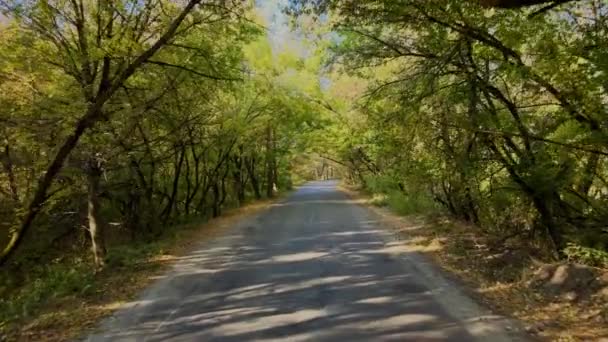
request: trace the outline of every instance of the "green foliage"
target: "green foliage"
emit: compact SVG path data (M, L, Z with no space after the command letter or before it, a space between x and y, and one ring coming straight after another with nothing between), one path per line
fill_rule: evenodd
M186 6L197 2L115 0L110 7L102 0L67 1L30 2L0 1L0 10L12 17L9 25L0 24L0 223L0 295L0 317L3 322L26 316L53 300L71 296L87 297L95 286L94 272L124 272L143 267L146 260L186 234L184 229L169 228L179 224L201 222L253 200L273 196L292 187L297 156L308 153L318 133L328 122L319 83L322 55L316 53L313 42L301 42L311 49L306 55L296 49L276 49L259 20L255 2L204 1L205 5ZM79 260L91 250L91 226L96 227L95 246L107 246L107 254L97 247L100 258ZM95 216L96 226L88 219Z
M564 249L564 253L569 260L575 262L592 266L605 268L608 267L608 254L605 250L589 247L583 246L573 243L569 243L567 247Z
M308 179L339 176L375 194L375 203L405 214L442 210L501 236L527 231L575 260L596 264L604 263L605 244L597 238L605 235L608 207L608 183L606 86L608 31L608 9L603 1L568 2L549 12L529 18L534 8L508 12L480 7L473 1L445 0L422 2L413 0L354 2L347 0L290 0L291 12L305 12L294 20L294 44L278 44L260 27L274 25L253 7L254 2L213 2L214 6L196 6L178 16L185 3L166 1L143 7L140 1L121 0L108 7L100 0L84 0L83 13L71 1L56 0L48 2L3 1L0 7L13 16L11 24L0 27L0 244L18 252L9 261L28 269L23 279L14 274L2 278L3 292L18 291L14 304L2 303L13 316L45 298L87 292L92 273L85 262L64 269L50 262L34 270L30 260L52 260L89 247L87 200L95 204L99 230L98 239L109 247L105 260L110 269L136 267L139 261L163 249L159 241L181 233L164 227L220 215L223 210L282 191ZM157 47L152 41L166 33L170 36ZM17 234L27 225L33 227L24 235ZM311 18L311 8L323 18Z
M434 2L404 1L365 2L354 6L347 0L293 1L292 11L296 13L311 11L330 18L327 22L340 38L333 40L332 56L326 60L334 62L333 89L329 90L340 108L336 121L341 125L331 147L346 168L349 181L362 185L378 195L378 202L388 203L405 213L419 210L414 203L421 200L423 209L435 201L457 218L477 224L499 236L527 231L562 251L572 242L603 251L606 246L594 247L593 242L579 238L590 230L596 238L606 228L608 163L605 147L608 135L604 83L608 73L605 55L599 47L608 42L608 12L604 1L569 2L540 15L528 16L535 8L513 11L489 9L470 1L444 0Z
M402 215L421 214L428 213L439 209L434 201L426 192L414 191L409 191L407 185L403 185L403 190L399 189L398 182L392 177L384 175L385 176L370 176L366 177L366 190L374 195L371 200L371 204L379 206L387 206L397 213Z
M426 214L439 210L436 204L426 193L406 193L394 190L387 194L386 203L393 211L401 215Z
M48 265L39 266L34 269L30 270L26 284L17 289L13 289L10 285L3 288L2 296L0 296L0 321L4 324L29 316L33 312L42 307L50 300L57 298L63 298L73 296L85 296L94 293L94 270L87 261L76 261L71 263L60 262ZM5 281L11 277L5 277ZM0 331L3 325L0 324Z
M318 77L319 63L308 62L299 51L273 49L270 39L252 20L257 14L251 3L218 3L213 6L198 6L186 14L181 29L148 59L130 69L126 66L138 61L133 57L151 47L149 41L168 31L183 5L164 1L127 14L142 3L125 0L108 7L96 0L88 0L81 18L72 7L75 3L59 0L37 8L34 3L5 2L0 5L7 12L15 12L14 25L0 28L0 103L4 109L0 114L0 139L0 202L3 208L0 229L0 251L6 246L26 214L34 212L37 217L31 232L23 240L27 248L12 260L44 254L58 243L73 246L83 242L79 229L87 224L88 164L93 156L103 168L98 187L100 229L105 228L109 245L157 238L162 235L164 226L219 215L223 210L292 186L291 174L294 157L308 149L310 138L323 124ZM68 141L77 124L87 121L92 124L69 150L62 168L50 170L61 144ZM32 196L41 192L49 195L39 213L27 208L44 196ZM52 37L74 36L61 45ZM110 262L127 262L117 255L108 255ZM126 72L131 73L120 84L111 85ZM43 185L36 178L50 174L51 178ZM65 7L65 11L53 11L52 6ZM30 238L36 234L44 234L43 240ZM82 121L93 110L94 119ZM151 18L158 20L154 25L144 23ZM73 46L81 39L87 46ZM89 103L103 103L91 110ZM66 22L61 26L52 25L57 21ZM106 96L104 86L113 91Z

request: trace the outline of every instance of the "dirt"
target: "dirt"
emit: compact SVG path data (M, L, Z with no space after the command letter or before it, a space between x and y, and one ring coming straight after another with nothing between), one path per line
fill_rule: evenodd
M430 257L443 269L453 275L474 293L477 300L499 313L520 320L532 338L551 341L608 341L608 270L570 263L544 263L548 258L540 252L541 248L524 239L515 237L504 241L499 240L477 227L454 221L444 217L414 216L401 217L384 208L369 205L390 225L411 249ZM345 190L360 198L368 198L349 189Z

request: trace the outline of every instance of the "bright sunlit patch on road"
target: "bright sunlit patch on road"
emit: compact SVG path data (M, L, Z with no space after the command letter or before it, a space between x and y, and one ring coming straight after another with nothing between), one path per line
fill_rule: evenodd
M411 325L431 322L437 319L437 317L433 315L425 314L404 314L400 315L397 315L383 319L370 322L362 323L359 328L372 329L392 329L402 327L406 325Z
M317 310L313 309L306 309L289 313L272 315L262 317L245 321L241 321L232 323L222 324L213 329L222 336L229 336L243 334L262 329L271 329L303 322L319 318L328 315L326 311L322 309Z
M309 281L303 281L293 284L287 284L275 287L273 293L276 294L284 293L311 288L317 286L343 282L352 277L349 276L329 276L331 277L326 277L308 280Z
M310 260L320 258L328 255L328 253L322 252L303 252L301 253L290 254L284 255L276 256L272 258L272 261L277 262L294 262Z
M389 296L380 296L382 297L377 297L367 298L357 301L357 303L366 304L380 304L389 303L394 300L393 297Z

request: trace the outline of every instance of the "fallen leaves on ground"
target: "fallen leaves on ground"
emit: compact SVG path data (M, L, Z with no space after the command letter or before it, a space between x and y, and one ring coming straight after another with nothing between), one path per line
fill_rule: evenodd
M497 246L489 235L477 227L453 221L444 217L413 216L401 217L386 209L369 204L368 206L380 216L386 225L396 230L398 236L410 250L429 256L439 266L450 274L455 275L475 299L499 313L520 320L530 335L543 340L558 341L608 341L608 322L607 295L601 293L579 300L565 300L549 295L544 287L530 287L530 278L538 268L544 265L539 261L545 257L531 247L524 249L516 247L526 244L505 241ZM350 195L359 199L367 197L350 189L342 189ZM607 271L600 270L605 276Z

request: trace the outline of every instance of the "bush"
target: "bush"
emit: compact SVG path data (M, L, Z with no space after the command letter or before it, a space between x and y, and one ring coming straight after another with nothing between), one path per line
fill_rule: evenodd
M407 215L427 213L438 209L436 204L430 197L423 193L405 193L400 191L394 190L387 195L386 203L392 210L401 215Z
M573 243L569 243L564 250L564 254L567 256L568 260L574 262L591 266L600 267L608 267L608 252L599 249L588 247L583 246Z
M401 215L406 215L426 213L431 211L438 210L438 207L431 197L426 192L404 184L405 192L399 188L398 182L393 176L381 175L379 176L370 176L366 178L366 183L367 189L372 195L371 205L380 206L387 206L395 212Z

